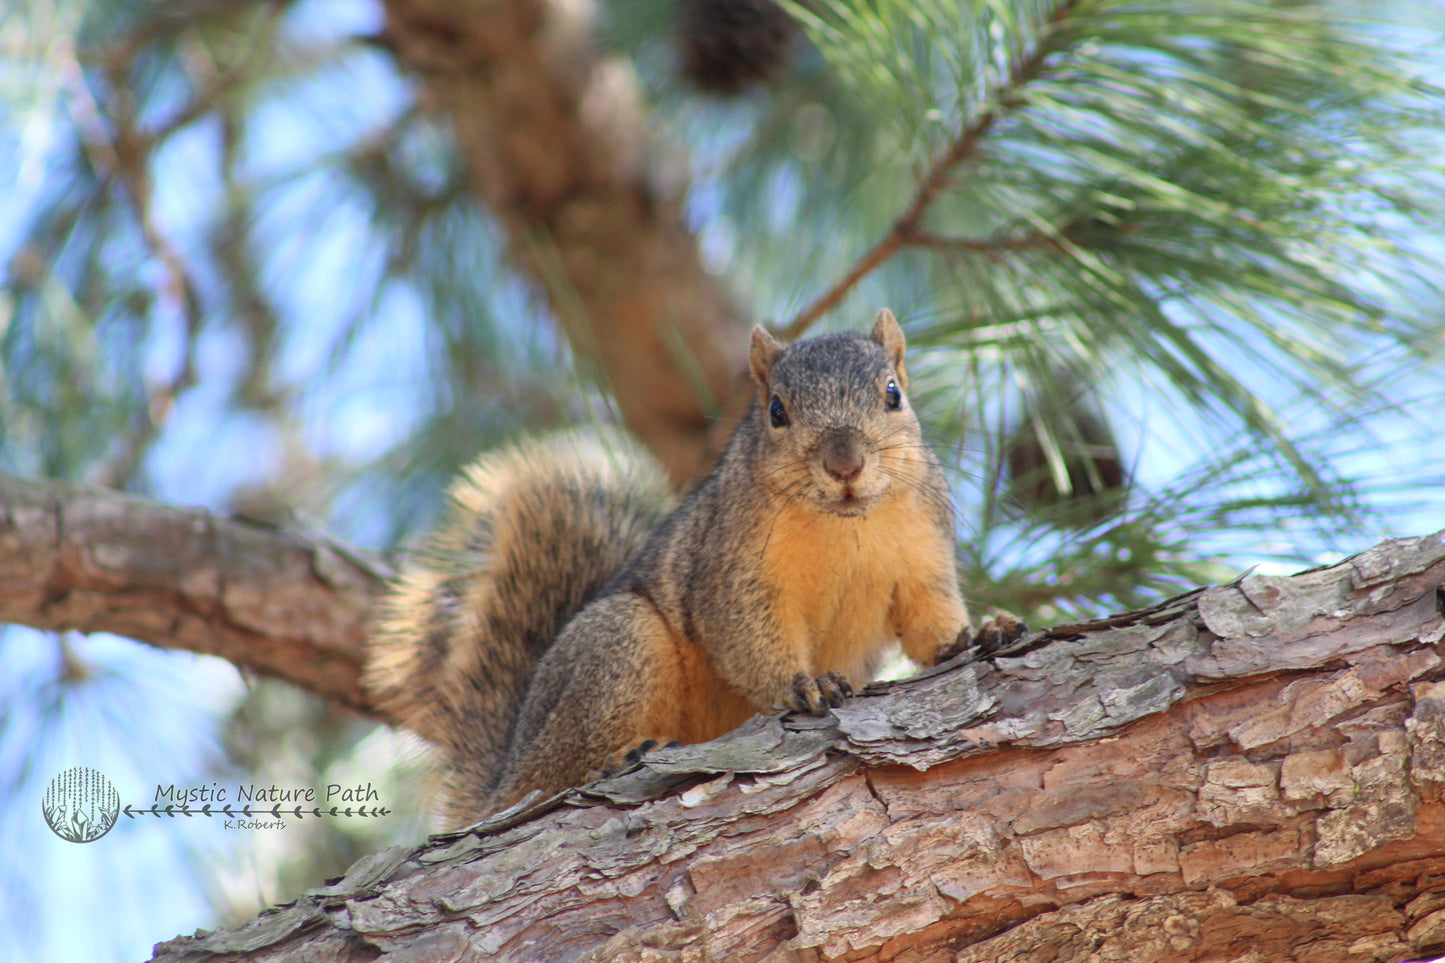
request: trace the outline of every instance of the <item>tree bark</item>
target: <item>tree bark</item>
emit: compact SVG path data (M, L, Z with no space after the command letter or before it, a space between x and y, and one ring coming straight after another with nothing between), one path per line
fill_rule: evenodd
M680 485L696 477L721 441L718 415L739 397L745 345L742 316L701 262L695 240L682 220L683 160L667 165L647 128L639 87L630 64L601 55L591 43L590 4L543 0L446 0L386 0L387 24L381 39L424 84L424 99L449 117L476 189L509 235L513 255L546 294L578 357L597 363L626 422Z
M762 716L714 743L655 751L633 770L409 849L395 848L360 861L344 877L233 930L180 938L157 947L156 960L464 960L1309 960L1400 960L1445 948L1445 621L1442 616L1444 533L1388 542L1340 564L1286 578L1251 576L1104 621L1055 627L987 660L943 665L902 681L875 685L826 717Z
M359 681L372 605L384 585L385 565L322 539L219 517L202 510L171 508L110 491L0 476L0 621L43 629L117 633L156 645L220 656L242 667L290 681L325 698L369 714L377 714Z

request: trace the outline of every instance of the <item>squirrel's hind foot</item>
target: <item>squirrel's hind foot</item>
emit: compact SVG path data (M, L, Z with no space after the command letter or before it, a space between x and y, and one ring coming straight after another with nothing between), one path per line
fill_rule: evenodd
M641 763L645 755L659 747L658 740L648 739L619 757L613 757L606 766L599 771L596 778L610 778L630 769ZM661 747L667 749L680 747L683 743L673 740Z

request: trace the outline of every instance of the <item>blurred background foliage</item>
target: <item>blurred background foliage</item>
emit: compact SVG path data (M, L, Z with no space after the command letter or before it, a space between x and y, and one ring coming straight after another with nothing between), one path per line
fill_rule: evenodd
M1141 603L1262 561L1293 567L1442 525L1442 262L1442 5L1311 0L799 0L601 0L595 39L637 72L651 105L650 163L687 184L686 215L705 263L758 320L791 332L863 326L886 303L906 322L915 402L956 484L961 566L969 596L1048 625ZM397 550L434 519L446 480L478 451L522 434L613 415L607 394L552 321L542 278L521 275L501 230L471 190L445 121L378 40L385 12L369 0L20 1L0 15L0 472L125 488L157 499L317 530L364 548ZM425 793L414 747L280 684L241 678L228 665L103 638L57 637L11 627L0 637L5 931L50 958L131 958L178 931L247 917L388 842L419 837L421 817L314 822L279 833L224 834L212 826L119 826L110 849L78 854L35 834L34 808L50 775L72 764L98 765L131 801L149 805L156 784L369 782L392 809L415 814ZM80 908L102 922L84 934L68 924Z

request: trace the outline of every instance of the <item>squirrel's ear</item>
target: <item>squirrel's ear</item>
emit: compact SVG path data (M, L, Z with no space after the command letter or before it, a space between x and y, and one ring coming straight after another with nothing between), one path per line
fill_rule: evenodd
M886 307L878 312L870 338L884 349L897 372L900 388L907 389L907 376L904 364L904 357L906 346L905 337L892 312Z
M761 326L755 326L752 332L749 361L751 374L760 391L769 391L771 369L774 363L783 350L783 345Z

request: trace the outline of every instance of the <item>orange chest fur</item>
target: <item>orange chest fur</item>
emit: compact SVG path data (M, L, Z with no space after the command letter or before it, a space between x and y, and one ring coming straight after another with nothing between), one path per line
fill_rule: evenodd
M767 532L759 532L765 581L773 593L774 614L793 643L804 647L814 672L836 668L861 681L874 663L880 650L896 637L893 610L896 587L904 580L952 563L947 533L941 533L911 494L888 500L862 517L840 517L797 507L783 510Z

